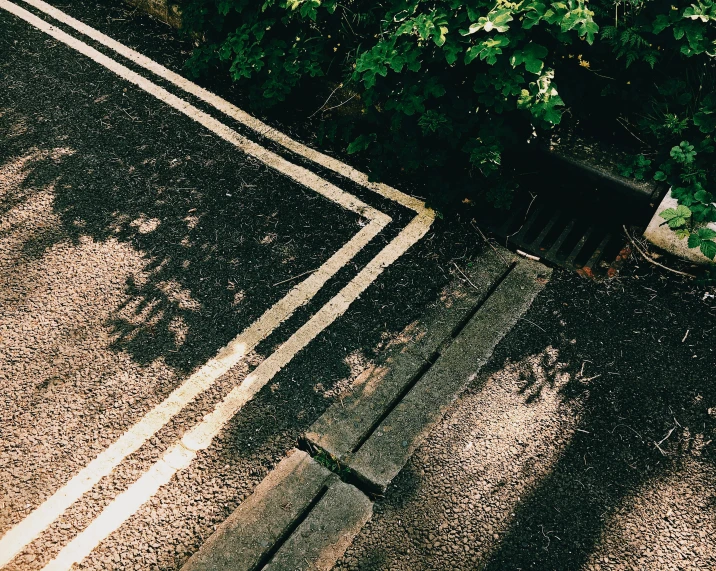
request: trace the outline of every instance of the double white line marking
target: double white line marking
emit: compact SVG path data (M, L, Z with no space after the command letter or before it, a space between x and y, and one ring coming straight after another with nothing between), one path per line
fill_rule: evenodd
M369 223L308 278L293 289L182 384L60 489L0 539L0 567L4 566L53 523L68 508L157 432L188 404L240 361L299 307L307 303L335 273L342 268L391 221L390 217L304 168L294 164L242 136L211 116L88 45L8 0L0 0L0 7L84 55L194 120L241 150L347 209L368 219ZM221 98L40 0L23 0L28 4L112 50L129 60L191 94L267 138L300 155L416 212L416 217L337 294L220 402L211 413L191 429L133 484L109 505L46 566L45 570L64 570L79 562L132 515L180 470L189 466L198 451L206 448L231 418L304 347L342 314L381 273L427 233L435 215L420 201L384 184L370 183L366 175L339 161L307 147L268 126Z

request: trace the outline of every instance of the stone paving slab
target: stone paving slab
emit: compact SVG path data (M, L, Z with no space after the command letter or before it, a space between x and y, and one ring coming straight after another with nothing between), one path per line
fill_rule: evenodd
M447 408L487 361L494 348L527 309L549 278L551 269L528 260L517 261L505 278L504 260L501 267L493 257L492 264L481 265L476 275L466 277L475 291L469 299L460 300L461 313L452 307L445 311L445 305L435 308L420 325L432 333L424 336L418 335L390 353L382 365L371 370L353 393L331 407L311 428L305 436L308 445L323 449L348 468L372 491L383 493L430 429L442 416ZM470 319L453 340L452 333L466 314ZM433 362L416 358L427 350L433 349ZM503 255L495 251L494 256L503 260ZM476 306L478 310L470 317Z
M426 360L433 361L435 356L456 333L469 317L488 297L497 283L506 276L512 266L518 259L515 254L504 248L495 245L494 250L487 250L480 257L478 262L466 269L462 278L453 282L432 307L426 309L424 318L418 321L414 327L409 343L404 343L404 349Z
M434 362L442 346L451 340L453 333L485 300L496 284L509 270L515 256L510 252L502 248L484 254L478 265L468 270L466 277L469 281L455 281L427 312L423 318L407 327L402 336L388 350L382 364L370 369L357 381L353 391L332 407L314 423L304 437L310 445L324 450L339 460L354 452L386 410L390 410L417 377Z
M181 571L236 571L300 569L329 570L372 514L372 504L364 494L354 487L340 481L337 476L319 464L304 452L295 449L291 455L282 461L259 485L251 496L240 505L183 567Z
M486 301L453 342L449 345L436 362L396 406L355 454L346 463L368 486L383 493L433 426L440 420L449 406L488 360L494 348L525 312L546 283L551 270L541 264L525 260L519 263Z
M335 480L314 509L282 546L263 571L293 571L297 569L304 571L329 571L343 554L354 538L372 515L372 504L366 495L353 486Z
M292 455L283 460L257 487L255 491L224 521L196 554L182 567L182 571L233 571L254 569L267 558L275 543L290 531L291 525L310 507L311 503L326 485L338 478L301 451L295 451Z

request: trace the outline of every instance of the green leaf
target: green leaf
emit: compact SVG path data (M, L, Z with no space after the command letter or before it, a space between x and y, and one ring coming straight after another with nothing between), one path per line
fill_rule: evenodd
M492 25L489 30L487 25L483 28L488 32L494 29L498 32L501 33L508 31L509 27L507 24L513 20L512 13L508 10L497 10L497 11L489 15L489 21Z
M684 10L683 17L693 20L699 20L704 23L708 22L710 20L716 20L716 5L713 4L712 0L708 0L704 1L700 1L696 4L690 4L692 5Z
M706 227L698 228L698 235L700 239L705 240L710 240L716 238L716 231L710 228Z
M697 191L694 195L694 198L698 201L707 204L714 202L714 197L711 193L702 189Z
M660 217L664 218L667 221L670 228L675 229L684 226L692 214L690 209L680 204L676 209L671 208L667 209L660 213Z
M539 75L544 67L544 59L548 52L547 48L541 45L530 42L527 46L520 50L515 51L510 60L511 65L514 68L523 63L527 71Z
M585 38L590 45L593 43L595 34L599 31L599 27L592 19L594 12L586 8L585 3L578 3L577 7L567 12L562 19L561 24L561 30L565 32L576 29L579 36Z
M531 5L523 15L523 21L522 25L523 29L530 29L539 23L542 18L546 12L546 5L538 2Z
M512 21L513 19L511 11L506 9L500 9L488 14L487 16L479 17L477 21L471 24L467 30L460 30L460 35L471 35L479 31L483 30L488 33L494 31L501 33L507 32L510 29L508 23Z
M509 45L510 40L505 34L499 34L471 47L467 51L465 57L465 64L467 65L473 61L478 55L481 60L485 61L490 65L494 65L497 60L497 55L502 54L502 47Z
M702 133L709 133L716 130L716 110L702 108L702 110L694 114L693 119L694 125L698 127Z
M700 245L700 249L704 256L712 260L716 257L716 242L709 240L703 240Z
M528 89L522 89L517 102L517 108L529 110L533 117L555 126L561 121L563 101L559 95L555 85L552 80L554 75L554 71L550 70L539 77L536 81L529 83Z
M661 14L659 14L654 21L652 25L652 30L654 34L658 34L671 25L671 22L668 16Z
M686 219L678 216L673 218L668 221L668 224L670 228L675 229L685 225L686 223Z
M662 181L666 180L667 176L666 175L663 171L656 171L653 178L657 181Z
M684 228L680 228L675 230L674 231L675 235L680 239L683 239L689 236L690 233L688 229Z
M660 213L660 217L668 221L676 217L677 215L676 210L672 208L667 208L669 209L666 209Z
M458 59L463 50L463 45L457 41L452 39L450 36L443 47L443 52L445 56L446 61L449 65L453 65Z
M363 134L358 137L352 142L348 145L347 150L347 154L353 154L365 150L375 141L377 137L375 133L369 135Z
M687 141L683 141L677 146L671 148L670 155L676 162L685 165L693 163L697 153L694 149L694 146Z
M230 11L234 5L234 0L220 0L217 4L217 10L222 16L226 16Z
M696 248L700 246L702 241L700 237L695 233L689 236L688 243L688 247L691 248Z
M691 210L687 207L682 205L678 205L676 209L677 216L685 218L690 218L691 216Z

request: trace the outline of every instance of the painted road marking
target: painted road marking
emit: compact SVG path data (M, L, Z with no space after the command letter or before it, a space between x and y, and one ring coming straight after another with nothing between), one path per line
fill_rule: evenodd
M171 395L37 509L0 539L0 566L3 566L43 531L73 503L130 454L137 449L187 404L233 366L297 308L307 302L329 278L341 268L390 221L389 217L303 168L292 164L281 157L248 140L210 116L87 45L6 0L0 0L1 7L102 65L203 125L247 153L350 210L366 216L371 222L316 272L293 290L191 377ZM198 449L205 448L231 417L271 378L319 333L344 313L353 301L394 261L425 235L434 219L433 213L416 199L385 185L369 183L366 175L332 158L312 150L261 123L234 106L44 3L33 0L28 3L95 39L100 37L116 51L129 52L151 72L175 76L171 81L190 93L195 92L217 108L295 152L417 212L418 216L345 287L271 356L226 397L215 410L185 436L188 440L175 444L155 466L112 503L89 527L66 546L48 568L62 569L65 560L81 561L100 541L120 525L180 469L188 466ZM171 461L179 457L184 458L182 462ZM134 511L126 512L134 505Z
M356 236L339 250L321 267L268 310L255 322L235 338L215 356L193 374L169 395L165 400L155 407L60 489L0 539L0 567L4 566L28 544L37 537L76 501L116 467L128 456L137 450L197 396L208 389L225 373L238 363L254 348L299 307L309 301L333 275L373 237L378 234L381 228L377 223L371 223L363 228Z
M271 166L283 167L284 174L293 174L293 178L354 212L370 216L372 220L315 272L299 284L176 389L165 399L47 500L0 539L0 567L5 565L30 542L37 537L68 508L127 457L137 450L197 396L208 389L225 373L240 361L299 307L305 304L389 222L390 218L306 170L296 166L250 142L209 116L82 43L19 7L3 0L0 6L15 14L64 43L77 48L88 57L101 56L99 61L120 75L127 71L127 79L161 99L166 95L170 104L240 148L247 142L260 160L273 159Z
M21 0L112 50L129 60L209 104L218 110L259 134L277 143L293 152L391 200L416 212L432 216L431 211L425 207L423 202L383 183L370 182L367 175L336 159L304 145L259 120L227 101L170 70L158 63L85 24L41 0Z
M307 303L319 290L332 277L390 222L390 217L374 209L348 193L327 182L308 170L293 164L248 140L210 116L83 43L12 3L1 0L0 6L107 68L193 119L238 148L347 209L367 217L371 221L313 274L293 289L182 384L65 485L0 539L0 567L5 565L103 477L107 475L129 455L137 450L195 398L210 387L225 373L240 361L299 307Z
M420 217L416 217L400 234L398 238L381 251L367 266L316 314L261 364L220 402L213 411L186 433L183 438L170 447L161 458L125 491L116 497L86 528L61 550L59 554L44 567L42 571L66 571L89 555L99 544L133 515L164 485L168 483L173 475L189 466L196 456L197 451L207 448L213 439L238 411L302 349L321 332L347 310L350 305L378 276L389 265L400 257L407 249L424 235L428 228Z
M56 39L86 56L168 105L192 119L239 149L299 183L311 189L348 210L372 220L380 221L386 226L391 220L389 216L369 206L359 199L325 180L303 167L294 164L243 136L206 113L93 48L16 5L4 0L0 6Z

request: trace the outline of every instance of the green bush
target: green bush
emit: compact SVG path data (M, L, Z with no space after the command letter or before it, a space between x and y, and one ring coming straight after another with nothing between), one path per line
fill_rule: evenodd
M716 219L713 191L716 174L713 139L716 122L716 98L714 72L716 5L713 1L676 5L658 0L617 2L598 0L590 4L584 0L511 2L502 0L387 0L383 3L328 0L184 0L185 28L203 38L187 64L192 74L225 73L244 86L254 107L271 107L326 85L336 88L322 108L319 136L343 145L348 153L361 153L373 177L382 179L387 171L417 172L440 191L430 197L434 204L450 194L452 178L444 172L466 172L476 179L474 186L485 190L494 204L508 206L515 185L502 166L506 152L559 124L567 108L574 123L619 119L638 142L639 151L621 167L623 175L667 181L690 216L671 218L668 223L708 256L716 255L716 245L698 225Z
M553 55L546 45L565 46L583 39L591 43L598 28L584 2L575 0L546 4L538 1L515 3L395 0L382 4L358 1L270 0L260 3L243 0L191 0L184 8L186 26L206 38L187 64L195 75L226 68L233 79L245 83L254 105L271 106L284 101L301 82L321 76L343 86L343 92L358 101L360 121L351 116L324 123L321 135L345 143L348 152L365 154L373 177L381 177L386 168L432 171L438 167L470 168L475 175L488 180L494 201L504 204L509 202L511 186L501 184L500 169L504 148L527 139L534 127L543 128L559 123L563 107L554 79Z
M653 0L613 4L602 0L595 9L595 18L601 24L600 39L589 52L590 66L601 70L589 87L599 98L583 100L582 104L611 110L632 127L629 135L638 139L644 151L633 159L631 172L623 173L639 178L650 178L668 183L681 207L664 211L661 215L680 238L688 238L689 247L697 248L712 261L716 256L715 233L702 226L716 220L716 205L713 191L716 186L716 158L713 138L716 127L716 4L712 1L681 4Z

